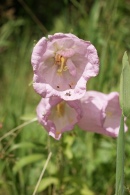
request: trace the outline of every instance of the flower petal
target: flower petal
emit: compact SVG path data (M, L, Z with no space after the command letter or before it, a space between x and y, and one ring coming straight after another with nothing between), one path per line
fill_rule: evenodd
M103 126L106 114L105 113L106 102L102 102L97 96L93 96L89 94L89 92L88 91L82 99L81 98L81 103L83 112L83 116L79 122L78 123L79 127L84 130L90 131L98 133L100 133L104 132Z

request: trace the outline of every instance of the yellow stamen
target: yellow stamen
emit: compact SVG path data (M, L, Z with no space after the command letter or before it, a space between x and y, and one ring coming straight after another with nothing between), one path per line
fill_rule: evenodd
M67 66L64 66L63 71L65 71L69 68Z
M60 102L58 105L57 103L56 110L58 117L63 117L65 110L65 102L61 101L63 102Z
M106 114L108 117L112 117L112 112L108 111L107 110Z
M60 67L57 71L59 73L61 73L63 71L65 63L65 58L63 57L60 58L61 62Z
M60 131L56 131L56 139L58 137L61 132Z
M66 58L62 56L59 54L57 54L55 58L55 64L59 66L60 66L58 70L57 71L58 74L61 75L62 75L62 72L67 70L69 68L65 65L66 63Z

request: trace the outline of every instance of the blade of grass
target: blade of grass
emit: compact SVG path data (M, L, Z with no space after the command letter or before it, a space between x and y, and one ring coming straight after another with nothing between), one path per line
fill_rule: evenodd
M11 135L13 135L14 132L21 128L22 128L27 125L33 122L37 121L37 118L33 118L33 119L26 122L20 125L15 128L14 128L7 133L3 135L0 139L0 141L1 141L7 137Z
M124 116L128 117L130 114L130 65L128 59L127 53L125 52L123 56L122 64L123 64L121 76L120 89L120 103L123 113Z
M45 171L51 157L52 153L53 152L50 152L47 159L42 171L39 178L34 190L33 195L35 195L39 186L40 183Z
M22 5L26 12L30 15L33 20L38 26L42 31L44 34L47 34L48 31L47 30L45 27L42 23L32 11L29 6L25 3L26 2L22 0L18 0L18 2Z

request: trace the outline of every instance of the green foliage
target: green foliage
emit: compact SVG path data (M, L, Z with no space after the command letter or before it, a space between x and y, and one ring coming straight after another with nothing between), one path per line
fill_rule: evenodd
M117 152L116 167L116 195L123 195L124 193L124 155L125 151L124 150L125 146L124 133L124 118L122 115L120 125L119 135L117 139Z
M46 177L48 178L44 178L42 179L38 188L38 192L41 192L51 185L54 184L52 185L57 185L58 183L58 179L54 177Z
M27 165L36 162L34 161L38 161L42 159L43 157L43 155L41 154L33 154L31 155L30 155L26 157L21 158L15 165L13 168L13 172L16 173L22 168Z
M123 58L123 62L122 62L123 64L121 76L120 89L120 102L123 113L124 116L128 117L130 114L130 86L129 88L130 84L130 65L128 61L128 57L126 52L125 51Z
M73 0L65 0L60 2L44 1L36 2L29 0L27 4L32 12L27 12L27 7L20 4L19 8L16 12L15 18L7 20L4 24L0 26L0 53L1 57L0 64L0 122L4 126L0 130L0 136L5 135L13 129L36 115L35 110L40 98L34 91L31 84L33 75L30 59L33 46L38 39L45 34L39 26L40 24L34 18L33 13L47 30L49 35L56 32L71 32L84 39L89 40L94 44L97 49L100 59L100 72L98 76L90 80L87 85L88 89L99 90L107 93L111 91L119 91L119 82L120 78L122 54L127 50L129 56L130 44L129 27L130 23L129 16L129 1L115 0L117 1L103 0L99 1ZM42 126L36 121L25 126L19 127L14 133L9 135L0 142L0 195L32 195L39 177L47 158L49 152L52 151L52 156L46 169L38 190L39 195L45 194L48 195L58 194L71 195L113 195L115 191L116 147L116 140L111 138L91 133L87 133L80 130L76 127L72 132L65 133L60 141L56 141L52 138L48 136ZM128 131L126 138L126 159L125 178L126 194L130 194L129 189L130 172L129 168L130 148L129 149L130 136ZM128 127L130 126L129 121L127 121ZM43 4L50 5L43 7ZM4 17L2 21L6 21Z
M130 82L130 65L128 61L128 57L126 51L123 56L122 64L123 64L121 75L120 88L120 103L122 111L122 115L120 123L120 127L119 134L117 141L117 152L116 169L116 195L123 195L124 193L124 160L125 148L124 131L124 116L127 117L129 116L130 112L130 98L129 100L130 94L130 88L129 90Z

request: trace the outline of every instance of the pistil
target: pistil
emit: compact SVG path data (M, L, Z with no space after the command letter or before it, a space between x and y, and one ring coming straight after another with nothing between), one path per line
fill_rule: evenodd
M65 108L65 102L64 101L60 102L58 105L57 103L56 110L58 117L63 117L64 116Z
M62 72L67 70L68 69L66 65L66 61L67 59L66 58L59 54L57 54L55 58L55 64L59 66L61 66L57 69L57 73L60 75L62 75Z

